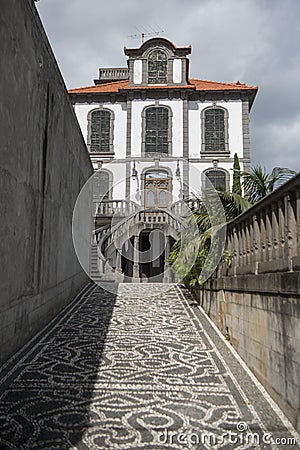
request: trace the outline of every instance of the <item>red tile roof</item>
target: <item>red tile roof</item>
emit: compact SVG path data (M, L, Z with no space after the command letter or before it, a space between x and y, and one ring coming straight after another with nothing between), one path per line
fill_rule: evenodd
M197 91L221 91L228 90L226 91L239 90L257 90L258 86L249 86L243 83L238 82L234 83L227 83L202 80L191 78L187 85L130 85L128 80L115 81L96 85L72 89L68 91L71 94L105 93L116 93L128 90L171 89L189 89Z

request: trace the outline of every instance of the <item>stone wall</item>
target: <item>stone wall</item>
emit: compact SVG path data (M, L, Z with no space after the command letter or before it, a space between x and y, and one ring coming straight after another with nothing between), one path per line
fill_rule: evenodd
M29 0L10 0L2 2L0 24L0 168L0 200L1 210L0 233L0 347L1 351L0 362L5 360L21 347L59 311L68 303L88 280L79 264L73 248L72 237L72 215L75 202L80 189L92 173L92 169L86 147L62 78L33 2Z
M193 292L204 309L232 344L294 425L300 432L300 274L299 270L300 188L300 175L298 175L257 204L230 224L227 229L227 247L231 252L233 260L230 269L224 263L220 264L213 278L207 281L203 289L199 288Z

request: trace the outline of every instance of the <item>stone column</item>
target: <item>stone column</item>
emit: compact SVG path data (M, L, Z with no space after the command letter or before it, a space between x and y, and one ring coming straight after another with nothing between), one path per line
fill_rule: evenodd
M272 224L273 244L272 260L277 260L280 258L279 251L279 230L277 210L277 206L273 203L271 207L272 213Z
M262 211L260 213L260 234L261 252L261 258L260 258L262 262L266 261L266 234L265 217L265 213L266 212Z
M285 249L284 247L285 258L289 270L293 270L292 267L292 257L297 255L297 251L296 232L296 219L291 199L291 195L287 194L284 198L285 223Z
M165 235L164 237L165 241L165 246L164 265L164 270L163 283L169 283L171 280L169 262L168 262L170 254L170 248L169 237Z
M133 277L132 282L138 282L140 281L139 274L139 238L138 236L134 236L133 239Z
M272 230L271 215L271 211L269 207L267 207L265 208L266 220L266 259L267 261L271 261L272 259L272 251L273 253L272 244L273 246L272 237Z
M236 268L239 264L239 251L240 245L238 235L238 231L236 227L234 227L233 232L233 240L234 238L233 245L233 256L232 254L233 260L232 258L233 272L234 276L236 276Z
M297 254L300 255L300 192L297 193L296 204L296 213L297 231Z
M249 265L251 261L251 250L250 231L250 221L247 219L245 222L245 229L246 247L246 265Z
M116 250L116 271L120 272L120 273L122 272L121 261L121 250L122 249L118 248Z
M278 213L279 233L279 257L281 260L284 259L284 254L285 234L285 230L284 211L284 206L282 201L280 201L278 208Z
M253 242L254 250L253 248L254 253L254 257L253 261L255 266L255 274L259 273L258 272L258 264L261 260L261 245L260 240L261 242L260 235L260 231L257 214L256 216L256 213L253 217Z

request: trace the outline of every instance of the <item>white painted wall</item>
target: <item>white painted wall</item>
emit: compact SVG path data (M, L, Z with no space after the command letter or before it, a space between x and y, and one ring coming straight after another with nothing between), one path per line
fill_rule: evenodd
M131 133L131 153L133 157L137 157L141 156L142 138L142 111L145 107L150 106L155 106L155 101L147 100L148 101L138 100L132 100L132 110Z
M141 84L142 82L142 60L134 60L134 84Z
M114 121L114 137L113 142L114 146L115 158L125 158L126 154L126 139L127 113L127 106L125 102L120 103L103 103L103 107L112 110L114 113L115 120ZM90 111L99 107L99 104L93 103L95 104L85 105L80 104L75 106L75 110L83 135L86 143L87 142L87 138L88 122L87 118Z
M173 62L173 82L176 83L181 83L182 81L182 63L181 59L176 58Z
M177 99L172 100L167 100L160 103L170 107L172 110L173 115L172 120L172 155L176 157L181 157L183 154L183 100Z
M126 181L126 164L121 162L119 163L116 161L117 162L103 163L103 169L105 169L110 170L113 174L113 199L117 200L124 199L125 199Z
M243 145L242 122L242 101L229 101L227 102L217 102L215 106L220 106L228 110L228 122L229 146L230 156L233 157L234 153L237 153L239 158L243 158ZM189 101L189 153L190 157L199 157L201 149L201 111L207 107L212 106L212 102Z
M124 161L126 157L126 134L127 116L126 103L116 104L107 103L102 105L112 110L115 114L114 129L114 142L115 158L113 162L104 163L103 168L113 171L113 199L119 199L125 198L125 189L126 165ZM243 154L242 117L242 105L240 101L230 101L226 102L219 102L215 104L227 108L229 115L229 137L230 161L219 161L218 168L227 170L230 176L230 188L232 184L232 159L235 151L242 160ZM212 106L212 102L189 101L189 157L200 158L201 144L201 111L208 106ZM183 101L179 99L173 100L161 100L158 104L170 107L172 111L172 155L179 158L183 156ZM141 157L142 137L142 110L147 106L155 106L155 100L132 100L132 120L131 129L132 157L137 158ZM201 174L204 170L213 168L212 162L208 160L190 162L189 169L189 181L192 192L200 192L201 186ZM87 116L89 111L98 107L98 103L90 105L76 105L75 109L85 140L87 136ZM159 167L169 167L172 171L173 201L179 200L180 182L175 177L177 161L165 162L161 159ZM154 161L136 161L136 168L139 175L140 187L142 191L141 176L144 169L154 167ZM135 197L137 185L136 180L130 180L132 200L137 201ZM181 178L183 174L182 162L180 162ZM132 172L133 161L129 172ZM241 168L243 168L243 164L241 160ZM122 162L117 161L122 158Z

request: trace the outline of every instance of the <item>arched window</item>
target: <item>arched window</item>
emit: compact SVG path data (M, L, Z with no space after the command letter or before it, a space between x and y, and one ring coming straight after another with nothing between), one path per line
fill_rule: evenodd
M209 189L211 186L210 183L215 187L213 188L220 189L226 189L226 173L222 170L216 169L212 169L205 172L206 177L205 180L205 188ZM207 181L207 177L210 182Z
M94 182L93 187L93 193L94 199L98 201L109 200L112 198L112 187L113 183L112 178L112 173L108 171L104 170L100 170L95 173L93 178Z
M145 153L169 153L169 109L165 107L150 107L146 109L145 116Z
M148 84L162 84L167 83L167 57L166 53L158 49L159 50L154 50L149 54L148 59Z
M214 107L204 110L204 126L203 135L204 151L209 152L223 152L227 150L226 145L226 132L227 120L225 120L225 109L221 108Z
M91 111L89 118L89 136L90 152L112 152L112 112L106 109L98 109Z

